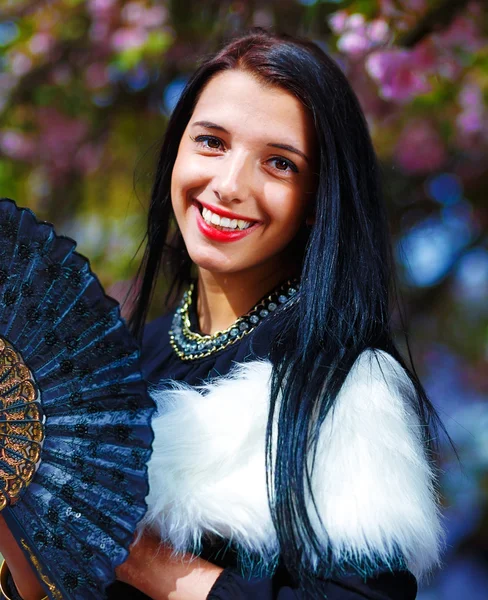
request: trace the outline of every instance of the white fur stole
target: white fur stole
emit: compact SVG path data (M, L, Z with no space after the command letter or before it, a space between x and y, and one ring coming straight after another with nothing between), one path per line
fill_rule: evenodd
M418 419L409 401L414 389L400 365L387 353L367 350L356 361L341 390L334 409L322 427L312 479L313 492L323 528L312 508L308 513L325 548L329 542L336 564L390 563L400 553L410 570L419 578L438 563L442 533L433 482L433 472L426 458ZM203 536L208 534L230 540L245 552L259 555L265 563L272 563L280 552L268 505L265 471L265 435L268 415L271 366L269 362L254 361L236 366L232 373L198 389L173 383L170 388L152 392L160 408L152 423L156 434L149 466L150 492L147 498L148 511L142 525L154 530L177 551L198 552Z

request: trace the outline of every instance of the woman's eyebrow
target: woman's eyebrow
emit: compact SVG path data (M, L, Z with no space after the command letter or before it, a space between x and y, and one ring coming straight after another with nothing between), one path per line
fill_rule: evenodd
M208 121L197 121L192 124L192 126L199 126L203 127L207 129L213 129L221 131L226 133L229 134L229 131L228 131L223 127L212 122Z
M278 148L284 150L294 153L302 157L306 162L310 164L310 161L308 157L301 151L295 147L291 145L278 143L268 143L267 146L272 147Z
M306 162L310 164L309 158L301 151L292 145L279 143L268 143L267 146L277 148L291 152L296 154L302 157ZM231 133L222 126L212 122L208 121L197 121L193 123L192 122L192 126L199 126L207 129L211 129L221 131L228 134Z

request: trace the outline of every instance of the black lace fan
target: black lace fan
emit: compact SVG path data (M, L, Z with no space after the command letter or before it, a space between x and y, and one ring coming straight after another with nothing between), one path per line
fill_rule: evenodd
M154 408L141 374L138 347L121 318L118 304L106 295L85 258L75 251L75 241L56 235L51 224L38 222L30 210L20 209L8 198L0 201L0 510L11 530L38 573L49 597L54 599L101 600L107 585L114 580L114 568L126 559L136 526L146 510L145 497L148 491L146 464L150 455L153 436L150 423Z

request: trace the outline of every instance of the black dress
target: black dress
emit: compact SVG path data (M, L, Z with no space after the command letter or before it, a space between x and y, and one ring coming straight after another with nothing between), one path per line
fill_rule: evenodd
M155 320L146 327L143 343L143 370L150 384L156 384L162 379L170 378L196 386L220 376L226 375L236 363L267 357L274 326L272 315L241 340L210 356L196 360L182 361L176 354L169 343L169 331L173 315L166 315ZM201 556L224 569L208 595L209 600L301 600L306 597L297 588L284 567L279 565L272 577L242 577L237 562L237 555L231 548L213 545L204 548ZM391 571L386 569L373 577L364 579L356 574L320 581L323 597L329 600L415 600L417 592L416 578L408 571ZM113 600L141 600L149 598L130 586L117 582L109 588L108 599ZM191 317L193 330L198 330L195 313Z

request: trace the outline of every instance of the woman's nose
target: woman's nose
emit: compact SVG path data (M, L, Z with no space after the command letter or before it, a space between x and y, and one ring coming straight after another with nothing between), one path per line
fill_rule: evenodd
M252 173L250 157L244 152L235 151L228 153L224 160L220 161L218 173L214 179L213 188L215 194L220 201L226 203L239 203L245 201L249 196L252 185Z

